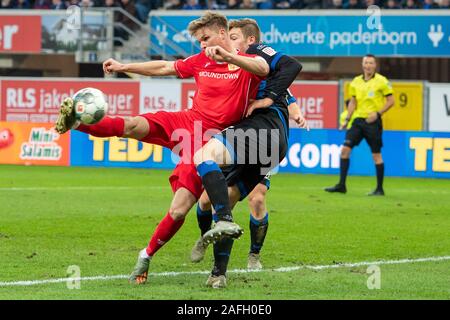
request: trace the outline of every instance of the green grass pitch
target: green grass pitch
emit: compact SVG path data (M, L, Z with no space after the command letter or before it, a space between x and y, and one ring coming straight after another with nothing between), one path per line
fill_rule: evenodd
M80 282L80 289L69 289L66 282L19 285L18 281L66 278L69 265L79 266L82 277L127 275L131 272L139 250L145 247L157 223L166 213L172 196L167 179L171 172L146 169L127 169L0 166L0 299L370 299L450 299L450 180L439 179L385 178L386 198L365 196L374 187L375 177L349 177L347 195L325 193L322 188L336 183L337 176L280 174L273 177L267 201L270 214L269 231L262 252L262 260L265 270L257 273L229 272L227 289L217 290L204 287L207 275L197 271L210 271L212 264L212 248L200 264L192 264L189 260L190 249L199 235L194 209L188 216L184 225L173 239L157 253L151 263L149 282L143 286L130 286L125 278L108 278ZM249 243L249 210L245 200L234 209L235 220L245 228L244 236L234 244L229 269L245 269ZM379 264L380 289L368 289L367 262L427 258L445 257L438 261L431 261ZM360 265L333 268L338 263L364 263ZM272 270L282 267L302 267L297 269ZM310 269L306 266L327 266L322 269ZM160 274L167 271L180 272L173 275Z

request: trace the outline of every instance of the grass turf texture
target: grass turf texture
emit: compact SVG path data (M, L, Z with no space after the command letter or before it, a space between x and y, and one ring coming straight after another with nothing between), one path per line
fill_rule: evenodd
M125 275L131 272L139 250L145 247L158 222L166 214L172 195L167 179L171 172L142 169L122 169L0 166L0 282L65 278L68 265L80 266L82 277L105 275ZM375 177L349 177L347 195L324 193L323 187L332 185L338 180L336 176L279 174L273 177L267 201L270 213L269 231L262 252L262 262L266 269L304 265L331 265L336 263L450 256L450 181L433 179L387 178L385 183L386 197L366 197L375 184ZM230 273L228 289L216 290L205 287L206 274L183 274L175 276L150 276L147 286L130 286L125 279L81 282L81 289L68 290L65 283L7 287L0 285L0 299L450 299L450 260L437 262L427 262L392 265L381 265L381 290L367 289L367 266L318 270L301 270L288 272ZM190 249L199 235L194 209L190 211L184 225L175 237L156 254L150 266L150 273L210 270L212 265L212 248L201 263L193 264L189 262ZM242 269L246 267L250 236L248 230L249 210L245 200L234 209L235 220L245 228L244 236L234 244L229 269Z

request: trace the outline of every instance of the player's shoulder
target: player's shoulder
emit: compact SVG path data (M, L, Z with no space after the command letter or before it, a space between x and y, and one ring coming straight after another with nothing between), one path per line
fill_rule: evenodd
M203 50L201 52L187 57L187 58L181 60L186 63L190 63L194 64L196 63L200 63L204 61L209 59L206 55Z
M277 51L272 47L266 44L260 43L256 43L251 45L250 45L246 52L248 54L253 54L260 55L261 53L265 54L269 56L273 56L277 54Z

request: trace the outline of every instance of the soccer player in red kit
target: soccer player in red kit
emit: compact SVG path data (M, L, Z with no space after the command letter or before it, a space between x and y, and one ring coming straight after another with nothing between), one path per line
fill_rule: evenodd
M56 125L56 130L61 133L74 129L99 137L108 137L113 136L133 138L145 142L155 144L174 149L180 142L172 136L178 134L183 137L180 163L176 167L169 179L174 195L168 213L158 225L147 247L140 252L136 266L130 277L130 282L140 284L146 282L151 258L181 227L188 212L197 201L203 191L202 182L192 161L193 154L204 144L203 134L213 129L219 131L238 122L245 117L250 99L254 99L261 79L269 73L269 67L266 61L262 58L235 52L230 44L226 17L218 13L207 12L200 18L191 22L188 28L190 33L196 37L203 49L213 46L220 46L232 54L232 59L227 63L219 63L207 56L204 51L183 60L171 61L153 61L141 63L122 64L110 58L102 64L106 74L117 72L128 72L151 76L162 76L175 75L181 78L194 77L198 88L194 96L192 109L180 112L162 112L143 114L132 118L106 117L96 125L83 125L75 121L73 101L69 98L63 102ZM201 137L194 136L196 123L201 123Z

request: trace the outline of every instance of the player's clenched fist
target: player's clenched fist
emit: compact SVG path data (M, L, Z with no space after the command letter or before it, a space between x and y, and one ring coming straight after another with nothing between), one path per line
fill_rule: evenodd
M226 62L231 60L232 54L227 51L221 47L219 46L213 46L211 47L206 47L205 52L206 56L218 62Z
M110 74L114 72L121 72L123 69L123 64L122 64L115 60L111 58L103 62L103 70L105 73L106 74Z

